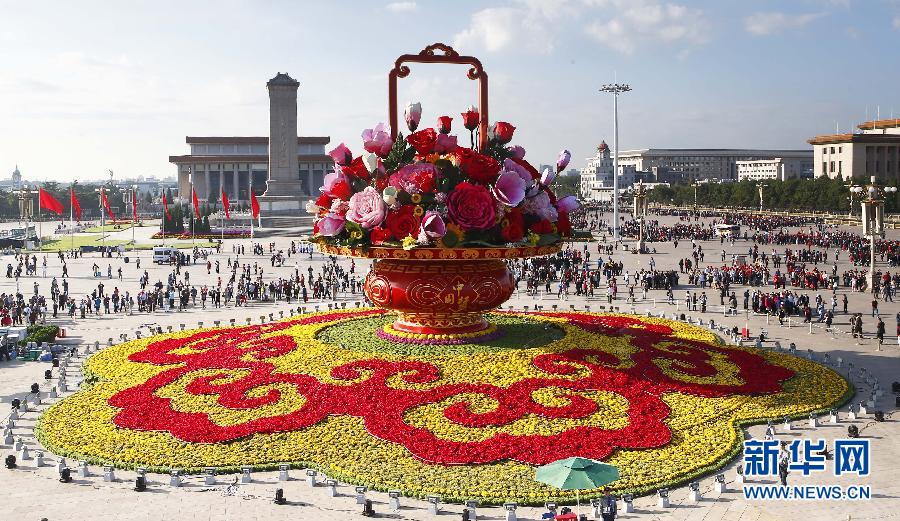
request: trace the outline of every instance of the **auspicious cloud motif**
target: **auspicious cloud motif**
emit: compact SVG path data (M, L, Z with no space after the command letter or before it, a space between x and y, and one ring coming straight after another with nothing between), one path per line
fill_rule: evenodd
M370 435L402 445L423 461L448 465L485 463L509 459L536 465L575 455L603 460L617 448L638 449L664 446L672 437L665 420L670 411L660 396L672 391L706 397L779 392L793 371L767 362L762 356L750 352L671 337L672 330L666 326L644 324L640 319L579 314L553 314L587 331L629 338L636 351L625 359L591 345L555 353L537 354L531 362L545 377L523 379L504 387L483 383L432 384L440 380L441 368L434 364L420 361L365 358L333 368L329 374L338 383L325 383L310 375L276 372L272 359L290 354L298 345L285 331L292 326L345 318L347 314L325 314L269 325L202 331L184 338L168 338L153 342L128 358L132 362L168 367L142 384L117 392L108 403L120 410L113 420L119 428L167 432L187 443L222 443L258 433L275 433L308 428L332 416L347 415L362 418ZM616 430L584 425L549 436L496 434L479 441L457 441L442 438L427 430L409 425L403 418L407 411L462 395L481 395L498 405L488 412L473 410L467 401L459 401L443 410L445 420L467 428L502 427L531 414L546 418L578 420L597 412L598 403L579 394L592 391L610 392L628 401L627 425ZM185 394L213 396L221 407L244 411L280 402L284 383L305 399L301 406L282 414L222 425L202 413L176 410L160 390L186 378ZM738 384L698 384L691 377L716 377L715 357L733 367ZM534 400L534 394L549 389L565 391L566 404L549 406ZM382 313L372 309L355 314L363 317ZM389 383L395 379L405 385L401 388Z

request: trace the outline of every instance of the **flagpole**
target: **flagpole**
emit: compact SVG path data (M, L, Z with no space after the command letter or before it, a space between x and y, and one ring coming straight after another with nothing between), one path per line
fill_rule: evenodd
M250 174L249 185L250 212L251 220L250 218L251 236L251 242L254 237L254 225L253 206L252 202L253 198L252 183L253 172L251 170ZM251 246L252 249L252 243Z
M42 249L41 241L42 231L42 216L40 198L40 190L42 190L42 185L39 189L39 202L38 207L39 205L38 224L38 235L37 239L39 251L43 250Z
M74 200L74 186L70 184L70 228L71 226L70 235L70 245L72 250L74 250L74 204L72 204Z

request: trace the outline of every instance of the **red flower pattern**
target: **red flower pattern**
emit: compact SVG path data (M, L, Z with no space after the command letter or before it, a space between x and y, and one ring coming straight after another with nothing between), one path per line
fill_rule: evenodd
M220 443L260 433L277 433L307 428L336 414L361 417L370 435L402 445L423 461L440 464L477 464L510 459L536 465L575 455L603 460L617 448L637 449L659 447L670 442L671 433L665 422L670 410L660 397L671 390L705 397L779 392L793 372L749 351L675 338L670 328L627 317L543 313L548 316L562 317L578 327L610 336L627 336L637 349L628 361L593 346L535 356L531 363L547 377L525 378L506 388L484 383L460 383L413 389L392 388L387 382L395 377L408 384L428 384L440 380L440 369L434 364L412 360L362 359L333 368L331 377L346 383L337 385L322 383L311 375L276 372L272 359L289 353L298 347L290 335L277 333L297 324L312 324L377 315L380 309L350 313L328 313L270 324L199 332L185 338L165 338L128 357L130 361L169 367L141 384L119 392L109 399L109 405L120 409L113 422L120 428L153 431L166 431L182 441L192 443ZM404 421L404 413L415 407L436 403L461 394L479 394L495 400L500 406L490 412L474 412L467 402L458 402L442 411L446 420L471 428L505 425L529 414L552 418L583 418L597 411L597 402L574 393L587 391L604 391L618 394L629 402L627 426L620 429L579 426L551 436L498 434L478 442L460 442L443 439L425 429L412 427ZM250 391L260 387L287 383L306 399L303 406L289 413L230 425L217 425L204 413L175 411L169 399L156 394L159 389L200 370L221 369L221 374L197 376L184 389L189 394L216 396L219 405L236 410L251 409L278 402L282 392L275 388L258 396ZM739 385L702 385L674 378L661 370L659 363L666 360L675 371L690 376L713 376L717 371L710 361L713 356L723 356L738 368ZM535 402L533 392L550 387L569 390L567 405L555 407ZM237 370L244 372L245 376L219 381Z

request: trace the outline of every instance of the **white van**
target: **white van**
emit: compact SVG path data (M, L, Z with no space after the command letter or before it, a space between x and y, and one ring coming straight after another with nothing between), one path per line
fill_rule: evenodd
M153 247L153 262L158 264L169 263L173 255L178 253L178 249L171 247Z
M736 238L739 237L740 231L740 226L736 224L718 224L715 228L716 235L720 237L732 237Z

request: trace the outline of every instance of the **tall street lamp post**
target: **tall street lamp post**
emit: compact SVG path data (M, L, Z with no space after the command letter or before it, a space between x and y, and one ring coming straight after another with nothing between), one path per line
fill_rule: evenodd
M647 214L647 193L642 181L642 179L634 190L634 217L638 219L639 225L638 252L643 254L645 251L645 218Z
M863 197L861 201L862 213L861 222L862 220L863 235L870 239L870 265L868 278L871 290L873 293L878 283L875 270L876 254L876 239L885 237L884 222L884 211L885 197L890 194L894 194L898 191L896 187L884 187L877 185L875 176L871 176L869 185L865 188L857 186L851 187L851 192Z
M619 195L618 180L619 176L618 161L619 151L618 128L618 104L617 102L619 94L632 90L630 85L614 83L601 86L600 92L612 93L614 98L614 165L613 188L613 231L614 241L618 243L619 237L619 224L618 203Z

